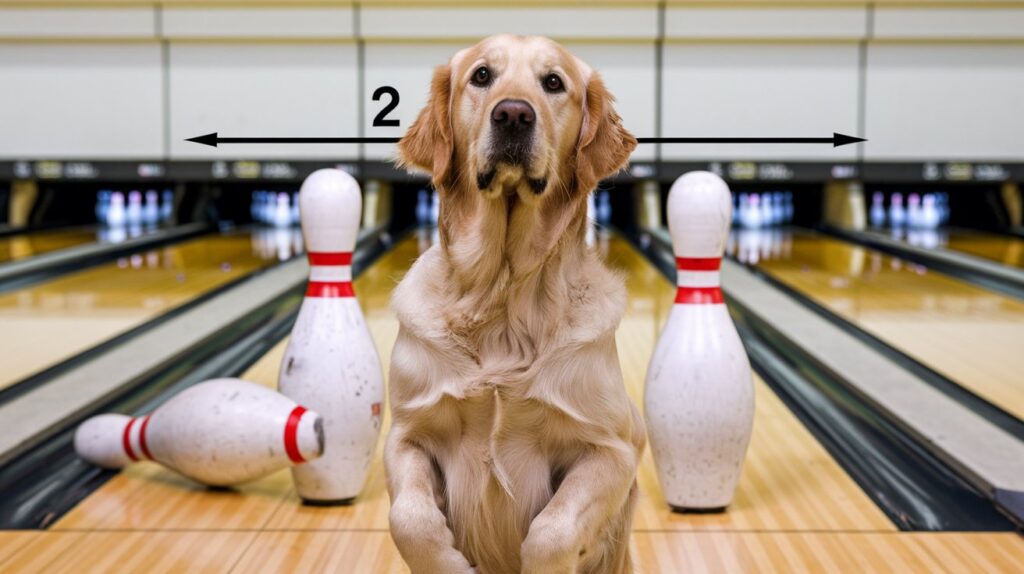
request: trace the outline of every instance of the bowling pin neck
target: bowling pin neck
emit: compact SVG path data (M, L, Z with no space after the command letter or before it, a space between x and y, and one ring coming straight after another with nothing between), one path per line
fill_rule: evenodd
M677 275L677 295L674 303L687 305L700 304L722 304L724 301L720 287L720 272L721 258L704 258L676 257Z
M121 439L122 446L127 456L131 461L136 462L143 460L155 460L150 452L147 440L147 430L150 419L150 415L142 417L134 418L129 420L124 429Z
M307 288L306 297L322 298L354 297L351 268L352 252L311 252L307 254L310 265L310 274Z

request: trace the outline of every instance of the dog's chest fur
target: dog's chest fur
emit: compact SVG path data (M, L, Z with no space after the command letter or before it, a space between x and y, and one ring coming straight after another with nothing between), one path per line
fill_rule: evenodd
M582 347L598 345L617 371L613 334L625 300L621 282L595 260L584 281L569 281L560 291L562 297L548 304L511 302L512 293L492 300L487 305L444 292L446 268L437 261L439 253L434 249L424 254L398 288L392 303L403 326L392 367L412 371L420 364L442 365L443 371L407 372L401 379L422 383L392 390L392 410L407 420L435 461L443 489L442 502L458 548L479 565L481 572L518 572L518 556L510 556L507 549L520 547L533 518L548 504L564 473L585 448L583 428L629 413L629 404L595 399L595 394L577 394L578 400L564 399L558 388L578 383L573 361ZM403 354L430 353L431 361L416 359L406 367L397 354L401 345ZM618 388L622 401L621 380L592 381Z

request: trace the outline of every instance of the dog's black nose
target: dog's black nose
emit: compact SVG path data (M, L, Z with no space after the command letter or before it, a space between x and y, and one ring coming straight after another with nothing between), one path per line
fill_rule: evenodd
M535 112L531 105L525 101L506 99L498 103L492 111L491 120L495 127L514 132L529 130L535 122L536 117Z

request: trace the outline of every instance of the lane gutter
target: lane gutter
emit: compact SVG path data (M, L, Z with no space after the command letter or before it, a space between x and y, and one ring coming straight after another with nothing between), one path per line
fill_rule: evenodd
M826 226L821 229L825 234L842 240L880 251L899 258L921 264L948 275L991 291L1019 299L1024 300L1024 271L985 260L980 258L946 249L927 249L911 245L902 241L871 232L847 230L832 226Z
M91 243L58 250L23 259L16 260L0 265L0 293L9 292L52 279L60 275L100 264L133 253L196 237L214 230L210 223L191 223L161 230L117 243Z

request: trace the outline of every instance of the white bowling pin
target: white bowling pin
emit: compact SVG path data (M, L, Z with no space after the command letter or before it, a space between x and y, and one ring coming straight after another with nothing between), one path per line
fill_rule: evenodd
M763 193L760 195L761 219L762 225L767 226L773 225L775 222L773 218L772 195L768 193Z
M890 201L889 213L888 211L890 225L893 227L900 227L904 225L907 219L906 212L903 206L903 197L901 193L897 192L892 194Z
M380 359L351 284L351 261L359 226L361 203L359 184L349 175L338 169L321 169L310 175L303 183L300 194L301 224L311 268L307 291L282 362L279 383L280 391L324 416L326 455L314 463L294 468L292 472L299 496L309 504L348 504L362 489L375 453L384 405L383 376Z
M292 214L291 213L290 196L284 192L280 192L276 196L273 219L272 221L274 226L279 228L290 227Z
M162 194L162 201L160 211L160 222L168 222L174 217L174 208L175 196L173 190L165 189Z
M132 190L128 196L128 202L126 210L126 221L131 226L137 226L141 224L143 215L142 194L137 190Z
M587 220L587 225L585 235L585 244L592 247L596 242L596 227L597 223L596 202L593 192L587 195L587 212L586 216Z
M107 210L106 217L106 224L112 227L123 227L126 223L126 213L124 199L124 195L120 192L112 192L110 199L110 203Z
M915 193L910 193L907 198L907 223L909 227L914 228L921 227L921 208L919 195Z
M110 202L110 192L102 189L98 194L95 210L96 221L102 224L106 222L106 217Z
M597 221L602 225L606 226L611 223L612 213L612 209L610 201L610 191L602 190L597 197L597 204L596 208L597 212Z
M759 197L757 193L752 193L746 196L746 203L742 206L742 210L740 216L740 221L742 226L749 229L753 229L760 228L763 223L761 216L761 210L759 204Z
M425 189L420 189L417 193L417 203L415 212L417 223L421 225L425 225L430 222L431 213L430 198L430 193Z
M439 219L440 203L440 198L438 193L435 189L431 194L430 213L430 224L437 227Z
M149 225L155 224L158 222L160 213L159 196L156 190L151 190L146 191L145 198L145 206L143 212L143 222Z
M155 461L192 479L213 486L225 486L250 481L286 467L319 458L324 450L324 437L321 417L268 388L237 379L216 379L198 384L181 392L147 415L135 418L119 414L105 414L88 419L77 428L74 438L75 449L79 456L89 462L107 468L120 468L132 462L144 460Z
M677 263L678 293L649 365L645 391L645 411L655 464L666 501L675 510L719 510L729 505L736 489L751 434L754 414L754 391L749 360L725 305L720 288L719 268L731 220L731 203L726 182L710 172L690 172L674 182L667 203L669 227Z
M869 219L872 227L880 227L884 226L886 217L884 203L884 196L882 192L875 192L872 197L872 204L869 211Z
M937 204L935 194L928 193L923 195L919 222L921 227L928 229L935 229L940 225L941 219L941 214Z

